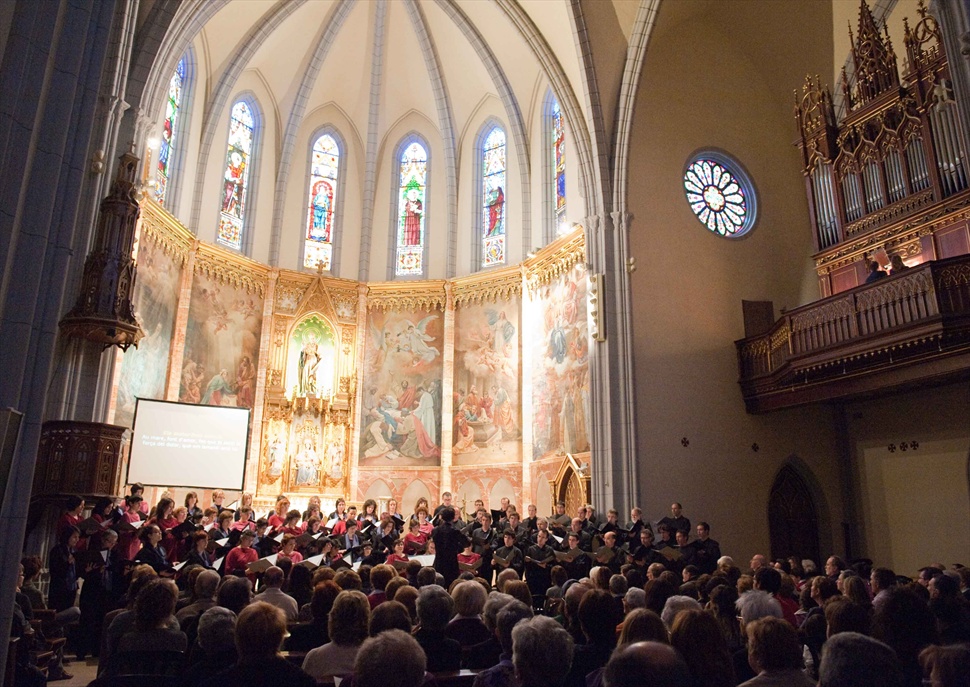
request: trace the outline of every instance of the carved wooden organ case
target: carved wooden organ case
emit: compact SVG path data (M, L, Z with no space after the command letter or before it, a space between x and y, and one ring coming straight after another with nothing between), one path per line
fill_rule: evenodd
M269 499L280 493L343 496L350 491L350 467L356 387L357 316L359 295L356 282L319 275L284 272L280 276L275 289L270 341L256 493L261 499Z
M841 75L841 116L828 88L816 77L808 77L800 92L795 93L795 113L816 249L815 260L822 297L862 284L869 259L887 259L885 251L900 254L905 261L918 262L950 256L937 234L947 231L946 215L969 205L966 151L940 28L921 0L915 25L904 21L906 59L902 77L888 32L881 32L865 1L861 1L858 34L851 37L853 73Z

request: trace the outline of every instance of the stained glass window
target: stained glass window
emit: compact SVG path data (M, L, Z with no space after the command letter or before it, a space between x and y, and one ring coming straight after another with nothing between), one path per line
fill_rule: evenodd
M565 168L565 135L563 118L559 104L557 99L553 98L552 103L552 150L554 177L555 211L555 228L556 236L563 235L569 228L566 222L566 191Z
M170 82L162 133L158 155L158 159L155 177L155 199L163 205L172 170L171 166L175 149L177 131L186 75L186 61L184 56L179 62Z
M398 200L398 224L395 274L399 276L420 275L424 272L424 252L428 157L426 149L418 142L414 141L407 145L400 157L400 178Z
M483 197L482 197L483 237L482 267L486 267L505 263L505 238L506 232L505 199L506 177L506 138L503 130L496 125L487 135L482 146Z
M217 238L218 242L236 250L241 250L243 243L243 232L247 198L249 190L250 169L252 158L255 127L255 121L252 110L245 101L238 101L233 106L231 112L224 182L221 204L220 220Z
M683 179L687 201L698 220L711 231L721 236L730 237L739 236L750 229L754 221L754 198L753 187L738 163L723 155L700 154L694 157L687 167Z
M308 204L308 211L303 264L305 268L315 268L320 264L324 270L331 270L334 227L334 216L340 152L336 141L331 134L322 134L315 142L311 151L310 184Z

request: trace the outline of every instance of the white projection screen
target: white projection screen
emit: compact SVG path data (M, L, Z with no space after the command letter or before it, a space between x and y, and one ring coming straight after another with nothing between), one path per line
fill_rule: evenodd
M249 409L240 408L186 404L146 399L137 399L128 468L127 483L139 482L149 486L182 487L241 490L243 485L248 442Z

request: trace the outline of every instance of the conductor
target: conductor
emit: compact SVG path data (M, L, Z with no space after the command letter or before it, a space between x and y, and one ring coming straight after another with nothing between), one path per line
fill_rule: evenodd
M464 550L468 541L465 535L459 530L454 527L455 512L453 507L447 506L440 513L441 524L432 531L431 537L435 544L435 554L434 569L444 577L446 590L459 575L458 555Z

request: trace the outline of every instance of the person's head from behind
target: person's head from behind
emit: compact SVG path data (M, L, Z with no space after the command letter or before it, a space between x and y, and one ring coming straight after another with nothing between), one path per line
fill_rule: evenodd
M178 589L173 581L166 579L156 578L147 584L140 591L135 602L135 613L136 625L139 630L147 631L159 628L173 615L178 598Z
M199 618L197 630L197 641L200 648L208 654L213 654L229 652L235 652L235 628L238 616L233 612L221 607L215 606L204 612Z
M823 645L819 673L819 687L902 687L904 682L898 659L894 651L888 646L878 641L857 633L845 632L832 637Z
M262 580L264 587L269 588L279 588L283 585L284 579L284 574L282 569L276 566L272 566L264 572Z
M578 612L578 617L582 631L586 638L588 643L598 645L611 644L615 643L615 624L613 611L615 607L612 595L608 591L601 589L594 589L585 593L580 602Z
M457 615L465 617L480 616L487 600L487 593L482 585L473 581L463 581L454 587L451 594L454 601L454 610Z
M714 615L704 610L696 609L680 611L676 617L670 630L670 643L685 659L695 675L715 673L733 679L733 672L731 668L732 658L718 622Z
M920 653L919 661L924 673L924 685L931 687L970 687L970 646L955 644L947 646L929 646Z
M669 643L668 631L659 615L653 611L646 608L640 607L632 610L625 617L618 641L618 646L623 646L634 643L648 641L664 643Z
M801 669L803 665L801 645L796 631L789 623L782 619L770 617L766 617L746 624L745 628L748 640L748 663L757 672L774 672L788 670Z
M666 687L689 687L694 683L686 663L676 650L667 644L647 641L623 646L615 651L607 664L603 673L603 687L642 687L646 685L662 685Z
M410 633L412 629L411 618L407 608L398 601L385 601L377 605L371 612L369 624L369 636L374 637L383 632L394 629Z
M356 590L344 590L337 595L329 615L328 628L330 637L335 644L346 646L359 645L368 635L370 608L367 597L361 592Z
M842 632L856 632L862 634L869 635L871 630L871 623L868 609L844 596L831 598L825 605L824 612L827 628L827 636L831 637Z
M414 687L421 684L424 678L426 667L425 653L415 639L407 632L397 629L390 629L364 641L356 655L354 670L354 682L357 687Z
M525 684L531 687L558 687L563 684L572 664L574 645L572 638L561 625L550 617L538 616L530 619L520 620L512 630L512 658L516 676L521 684Z
M783 612L780 603L767 592L759 590L753 590L741 594L736 603L739 615L744 625L759 619L767 617L782 618Z
M216 571L203 569L196 578L194 588L195 594L198 599L203 600L214 599L221 579L220 575Z
M530 619L534 617L533 609L520 601L516 600L504 606L497 616L497 630L499 641L503 654L511 655L513 649L512 640L512 632L514 628L520 621Z
M235 634L237 650L241 663L255 663L275 656L278 652L287 631L286 617L281 609L264 602L254 602L243 609L238 615Z
M238 614L249 604L252 599L252 586L250 582L247 578L239 577L225 577L217 592L217 605L221 607L226 608Z
M449 594L441 587L437 585L426 585L419 590L416 606L418 619L422 629L435 633L443 632L452 616L454 608L454 602Z
M681 612L687 610L701 610L702 608L700 604L697 600L687 596L681 595L674 595L667 599L661 614L661 618L668 629L672 628L676 616Z

